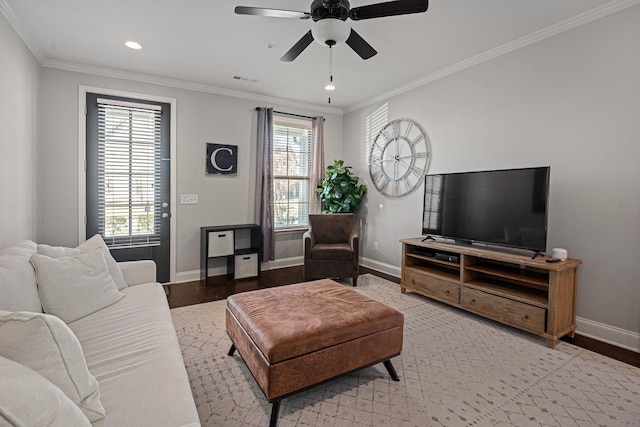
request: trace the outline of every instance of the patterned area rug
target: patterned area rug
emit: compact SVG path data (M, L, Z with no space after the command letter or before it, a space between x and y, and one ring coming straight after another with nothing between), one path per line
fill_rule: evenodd
M502 426L640 426L640 369L561 341L553 351L546 347L546 340L413 294L402 295L398 285L372 275L364 275L359 278L356 290L401 311L405 316L404 347L401 355L392 359L401 381L393 382L382 364L377 365L284 399L280 408L279 426ZM268 426L271 408L238 353L231 357L227 355L231 343L225 332L224 317L225 300L172 309L173 317L202 425L207 426Z

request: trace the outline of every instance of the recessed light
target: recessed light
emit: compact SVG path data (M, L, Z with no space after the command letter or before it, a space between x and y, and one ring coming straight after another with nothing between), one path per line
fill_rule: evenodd
M128 47L132 49L138 50L142 49L142 45L134 41L128 41L124 44Z
M330 91L331 91L335 90L335 86L331 83L330 83L325 86L325 90Z

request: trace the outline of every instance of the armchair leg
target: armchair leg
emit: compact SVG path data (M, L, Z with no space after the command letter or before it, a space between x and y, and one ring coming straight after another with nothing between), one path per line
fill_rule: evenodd
M356 287L357 283L357 276L352 278L352 283L353 287Z

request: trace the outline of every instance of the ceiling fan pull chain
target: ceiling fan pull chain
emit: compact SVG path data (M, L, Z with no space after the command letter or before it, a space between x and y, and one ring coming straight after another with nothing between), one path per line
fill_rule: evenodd
M332 46L329 46L329 67L330 81L333 82L332 65L332 57L333 55Z

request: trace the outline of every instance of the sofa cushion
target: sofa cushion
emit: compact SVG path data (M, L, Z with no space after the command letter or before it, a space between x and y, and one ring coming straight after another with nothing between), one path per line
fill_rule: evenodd
M36 284L36 278L34 270L29 260L33 254L37 252L37 245L31 241L25 241L6 248L0 251L0 310L15 311L23 311L42 312L41 304Z
M29 427L66 427L70 426L79 427L89 427L90 423L86 417L74 403L56 386L40 374L24 365L0 356L0 378L2 378L2 385L0 389L0 425L4 426Z
M40 313L18 312L9 313L0 311L0 355L26 366L38 372L62 390L82 411L87 418L92 422L105 417L105 411L100 400L100 392L98 383L93 375L89 372L80 343L72 331L57 317Z
M94 427L136 427L141 426L170 427L197 424L199 420L167 300L163 287L158 282L128 287L122 291L126 296L121 301L95 313L68 324L82 344L88 367L100 384L101 399L107 414L104 420L94 423Z
M35 268L39 292L44 312L55 315L68 323L95 312L120 300L124 295L117 288L109 273L102 250L98 248L88 252L82 252L75 256L65 256L58 258L53 258L39 254L33 254L31 261Z
M55 258L66 256L73 256L100 248L104 254L104 258L108 267L109 273L119 290L120 290L128 286L117 263L111 254L101 235L97 234L75 248L57 247L41 244L37 246L38 253Z

